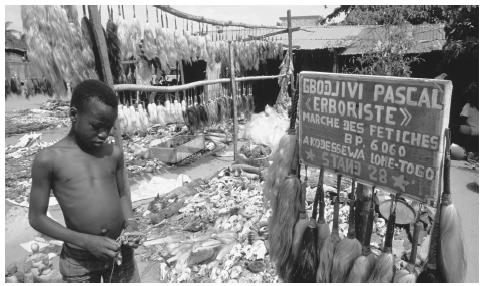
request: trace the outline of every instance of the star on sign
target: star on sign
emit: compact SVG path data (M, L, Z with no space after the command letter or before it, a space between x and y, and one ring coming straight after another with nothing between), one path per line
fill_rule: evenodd
M393 181L394 179L393 187L397 187L401 189L403 193L404 191L405 193L405 187L411 183L405 179L403 174L399 176L392 176Z
M312 149L307 150L309 151L305 151L308 161L309 160L313 161L315 157L315 155L312 151Z

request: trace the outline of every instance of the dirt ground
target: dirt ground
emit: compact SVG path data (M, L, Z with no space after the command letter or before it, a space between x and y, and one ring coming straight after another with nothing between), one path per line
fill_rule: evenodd
M28 242L40 234L29 226L28 219L28 209L23 207L12 204L6 201L5 206L5 264L6 266L13 262L22 261L30 254L20 246L21 243ZM233 157L224 157L206 156L191 164L177 168L161 175L165 179L173 179L177 178L178 174L184 174L188 176L192 179L209 177L222 168L231 164ZM49 98L46 96L39 95L28 99L16 96L9 97L6 101L5 108L6 112L25 109L38 108ZM143 282L159 282L159 269L153 265L138 260L138 266ZM61 127L63 128L48 129L41 131L41 140L45 142L55 141L59 140L68 133L70 127ZM48 208L48 213L59 223L64 224L62 213L59 206L53 206ZM9 136L5 138L5 145L15 144L23 134ZM233 150L230 145L229 150ZM56 268L58 263L54 263Z
M27 216L28 212L27 208L14 205L6 202L5 241L5 265L18 261L24 260L29 254L19 244L32 240L38 233L30 227ZM164 174L162 177L165 179L176 179L178 174L186 174L192 179L210 177L219 170L231 164L233 157L223 157L207 156L188 166L181 167L173 172ZM159 268L145 262L138 261L138 266L143 282L159 282L158 277ZM53 206L48 209L49 214L60 223L65 224L59 206ZM57 263L53 266L57 267Z
M451 168L451 190L453 198L453 203L457 210L461 219L464 236L466 257L468 264L468 269L465 281L467 283L479 283L479 170L470 170L464 161L452 161Z
M470 283L479 282L479 171L469 169L464 161L453 161L451 168L451 184L454 203L462 220L468 265L468 270L465 281ZM16 206L6 202L5 207L5 265L17 261L22 261L28 254L24 249L20 247L20 243L29 241L39 234L29 226L27 216L27 208ZM209 177L222 168L231 164L233 157L223 157L207 156L187 166L180 167L162 175L165 178L174 178L179 174L186 174L192 179ZM6 112L17 109L36 108L48 98L41 96L29 99L15 98L7 99L5 108ZM158 265L138 261L139 271L142 277L142 282L158 282ZM42 141L48 141L58 140L67 133L68 128L59 128L42 132ZM63 223L62 214L58 206L49 207L49 212L58 222ZM6 144L14 144L20 136L16 135L6 138ZM228 150L233 150L232 146L228 146Z

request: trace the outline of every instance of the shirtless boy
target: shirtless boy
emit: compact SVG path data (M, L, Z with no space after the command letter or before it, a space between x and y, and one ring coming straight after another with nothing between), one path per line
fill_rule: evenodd
M60 271L66 282L100 282L102 277L104 282L140 282L138 271L134 261L133 250L140 243L135 239L129 239L128 243L121 245L115 241L124 227L128 232L137 230L136 221L133 219L129 187L123 184L123 154L119 147L105 142L116 120L118 101L114 92L108 85L96 80L86 80L76 86L72 94L70 113L72 126L68 135L55 144L40 151L35 158L32 167L32 187L30 196L29 219L30 225L38 231L51 237L65 242L60 257ZM65 227L48 217L46 213L51 189L62 210L66 225ZM122 258L121 266L115 263L115 256L121 251Z

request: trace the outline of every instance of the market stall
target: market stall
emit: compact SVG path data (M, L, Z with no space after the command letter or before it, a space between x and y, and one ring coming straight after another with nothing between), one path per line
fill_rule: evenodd
M283 32L289 34L288 48L279 75L247 77L236 76L238 70L257 67L262 60L281 56L282 47L267 41L249 36L236 41L221 40L221 32L211 36L207 25L253 27L242 23L226 23L184 14L167 6L154 6L160 11L160 25L153 28L147 20L143 29L136 18L125 20L123 5L118 9L119 19L109 19L105 37L98 8L90 5L82 23L89 31L89 45L79 44L78 53L89 53L92 46L93 60L83 70L96 71L95 75L129 99L120 103L118 120L113 133L115 142L132 156L126 156L126 171L133 172L132 159L155 162L144 166L144 170L163 168L160 159L177 162L208 147L204 143L204 136L218 140L232 140L234 161L210 177L193 180L135 207L135 216L145 241L137 251L140 260L157 266L160 282L407 282L460 282L464 276L463 250L450 199L447 133L443 134L450 97L450 84L446 81L401 81L389 78L359 77L302 72L296 85L293 74L291 14L288 10L288 27ZM229 65L229 76L173 86L158 86L149 84L153 75L181 61L189 61L203 59L209 63ZM391 92L383 90L374 97L384 105L376 109L380 116L369 116L371 108L358 112L359 105L352 101L331 107L331 98L349 98L369 104L362 96L372 83L430 88L431 100L422 99L409 109L398 109ZM361 114L366 113L377 131L381 124L400 124L404 129L421 128L416 122L426 120L414 113L419 108L433 109L429 114L436 124L429 132L437 138L413 143L389 145L383 131L365 135L360 129ZM285 133L274 125L273 132L281 131L282 136L271 138L264 135L273 127L263 118L250 117L253 98L242 83L278 78L281 89L275 109L266 111L265 117L274 116L271 120L285 126ZM9 268L8 277L12 280L27 282L52 268L52 241L47 241L41 254L34 243L27 267ZM43 66L59 67L55 74L74 82L93 73L71 74L76 68L54 58ZM169 30L168 13L186 20L186 26ZM249 121L245 131L251 142L240 145L239 118ZM388 164L382 155L409 161L400 173L398 166ZM370 163L363 154L370 149L379 155ZM75 35L81 38L81 29L71 25ZM197 33L193 30L192 20L200 23ZM379 119L386 103L388 114ZM47 15L61 11L45 9ZM325 118L333 109L334 118ZM400 152L412 152L408 158ZM434 109L439 102L445 105ZM336 142L342 147L337 152ZM372 141L381 136L381 142ZM443 89L431 90L438 85ZM419 162L424 170L418 171ZM243 163L240 154L246 157Z

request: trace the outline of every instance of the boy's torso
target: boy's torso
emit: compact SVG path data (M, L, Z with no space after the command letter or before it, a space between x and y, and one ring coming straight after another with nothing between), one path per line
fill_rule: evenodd
M79 232L99 235L103 228L107 230L107 237L116 238L121 231L124 222L116 180L116 171L117 159L113 154L113 146L107 145L102 155L94 156L84 152L75 145L67 144L63 140L50 147L53 157L51 187L60 205L68 228Z

